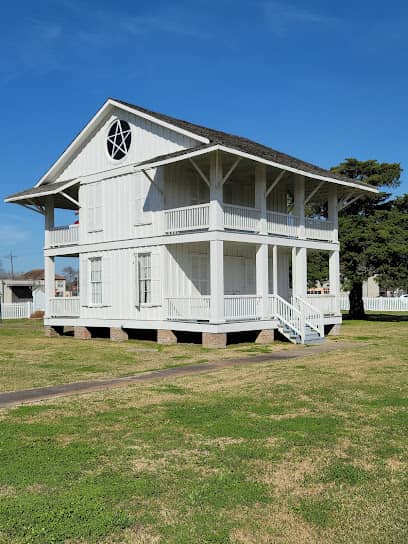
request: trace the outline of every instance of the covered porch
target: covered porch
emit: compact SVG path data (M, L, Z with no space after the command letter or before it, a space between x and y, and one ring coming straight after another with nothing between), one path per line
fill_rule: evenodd
M307 249L264 244L254 244L213 240L208 242L201 242L185 244L172 244L166 247L166 280L164 288L163 313L165 319L172 321L206 322L216 324L232 322L258 320L270 320L276 317L278 304L282 313L292 311L286 305L295 306L300 304L300 299L317 310L323 317L328 316L340 315L338 304L338 251L329 252L330 272L330 293L326 295L307 295ZM307 308L302 308L302 312L308 312Z
M337 242L337 220L338 204L342 205L350 196L350 189L336 184L317 180L306 176L224 152L217 151L211 153L180 160L164 167L164 233L172 235L199 230L225 230L274 235L293 238Z

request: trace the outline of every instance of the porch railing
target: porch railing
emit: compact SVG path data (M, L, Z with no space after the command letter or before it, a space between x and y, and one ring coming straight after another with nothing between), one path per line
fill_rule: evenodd
M258 232L259 230L260 210L254 208L243 206L238 206L227 204L223 204L224 214L224 226L227 228L245 231Z
M267 211L267 228L269 234L274 234L291 237L298 237L298 231L299 221L297 216L274 211Z
M171 209L164 211L165 219L165 227L166 233L173 233L206 228L209 226L209 211L210 205L207 203L203 204Z
M224 298L224 312L225 320L232 321L246 319L254 320L260 318L260 307L261 297L250 295L226 295Z
M49 317L79 317L80 313L80 297L53 297L49 299Z
M292 296L291 302L293 307L294 307L301 313L304 320L307 325L314 330L319 333L319 337L324 337L324 330L323 315L321 311L302 298L297 296Z
M79 240L79 225L70 225L66 226L62 226L56 227L51 228L46 231L46 247L56 247L72 245L78 244Z
M278 295L274 294L275 295L269 295L269 313L271 317L277 319L300 337L302 343L304 342L305 336L305 321L304 317L300 311L288 302Z
M318 219L314 218L306 217L305 220L305 233L307 238L312 239L327 241L333 241L333 222L331 221Z
M202 296L200 297L180 297L168 298L166 299L167 305L167 319L172 320L193 320L202 321L209 320L210 314L210 296Z
M340 315L340 310L339 299L334 295L326 295L307 295L306 300L313 306L320 310L323 315Z

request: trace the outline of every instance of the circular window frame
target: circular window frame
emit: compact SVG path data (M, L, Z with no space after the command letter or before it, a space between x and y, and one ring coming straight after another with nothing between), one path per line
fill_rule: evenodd
M104 147L106 156L110 162L114 164L118 164L125 160L128 156L130 151L133 144L133 132L131 123L127 120L122 118L115 118L109 125L106 130L104 142ZM125 155L119 159L117 159L111 156L108 149L108 141L109 133L113 125L118 122L125 122L129 125L130 133L131 138L129 147Z

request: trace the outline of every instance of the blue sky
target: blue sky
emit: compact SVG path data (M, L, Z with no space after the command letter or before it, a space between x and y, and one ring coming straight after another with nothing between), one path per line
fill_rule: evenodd
M1 167L0 197L33 186L108 96L114 96L146 107L213 127L247 136L278 149L326 167L336 164L346 157L399 162L408 171L407 98L408 66L408 3L401 1L279 1L198 0L166 2L40 0L3 3L0 23L0 94L3 103L0 142ZM42 266L43 221L41 216L17 206L0 203L0 256L6 269L9 263L3 257L11 251L17 256L16 269L21 270ZM399 192L408 192L407 171Z

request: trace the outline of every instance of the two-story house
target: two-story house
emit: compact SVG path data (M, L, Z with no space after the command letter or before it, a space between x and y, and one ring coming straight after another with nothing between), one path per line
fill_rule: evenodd
M228 333L254 331L259 342L271 342L277 329L293 342L305 343L322 340L325 328L342 322L338 302L339 287L339 245L337 232L338 210L376 188L348 179L250 140L163 115L117 100L109 99L33 189L10 196L5 201L19 204L45 215L45 244L46 330L49 335L60 334L65 326L73 326L76 337L89 338L101 328L110 329L111 339L124 339L138 330L156 330L158 342L170 343L186 332L200 333L205 346L226 346ZM318 249L328 253L330 274L330 293L326 295L307 295L307 249ZM78 297L54 297L55 259L59 256L79 257L80 292ZM54 212L57 208L79 210L79 223L67 226L55 226ZM327 217L306 215L305 209L327 209Z

